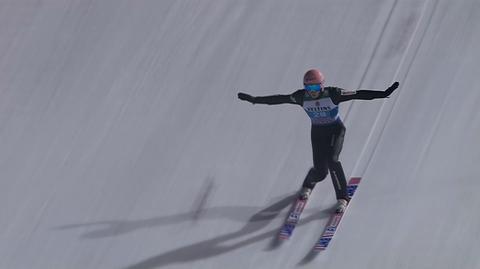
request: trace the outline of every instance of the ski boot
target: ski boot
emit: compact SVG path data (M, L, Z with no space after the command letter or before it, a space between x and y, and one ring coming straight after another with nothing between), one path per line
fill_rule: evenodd
M312 189L311 188L303 187L300 192L299 194L299 198L302 200L307 200L309 197L312 191Z
M346 209L348 205L349 201L347 199L343 199L342 197L342 199L338 199L337 202L336 213L341 213L345 212Z

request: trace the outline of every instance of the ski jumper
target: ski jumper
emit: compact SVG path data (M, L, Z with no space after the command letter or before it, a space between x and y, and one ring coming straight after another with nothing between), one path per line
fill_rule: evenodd
M271 105L288 103L302 106L305 111L311 119L311 139L313 158L313 166L309 171L304 181L302 186L313 189L316 183L324 180L329 172L335 189L337 199L344 199L349 200L347 190L347 184L345 174L339 158L343 145L345 131L345 127L339 115L339 103L355 99L360 100L368 100L387 97L384 92L367 90L349 91L336 87L325 87L318 97L314 98L304 89L298 90L289 95L276 95L260 97L254 97L254 103L267 104Z

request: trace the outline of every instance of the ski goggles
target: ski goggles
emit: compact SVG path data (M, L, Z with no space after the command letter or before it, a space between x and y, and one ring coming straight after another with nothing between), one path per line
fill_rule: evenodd
M310 91L321 91L322 89L322 85L320 84L307 84L309 85L305 85L304 84L305 90Z

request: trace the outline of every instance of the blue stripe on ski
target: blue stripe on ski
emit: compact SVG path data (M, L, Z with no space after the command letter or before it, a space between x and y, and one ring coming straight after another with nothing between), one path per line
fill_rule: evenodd
M291 236L298 222L299 222L300 216L304 209L307 202L307 199L303 199L297 198L294 204L291 209L287 218L278 235L279 239L284 240L288 240Z
M329 220L325 229L321 236L315 245L314 248L315 251L321 251L326 249L336 232L341 220L345 214L346 210L341 213L334 213ZM361 180L360 176L350 179L348 183L347 190L349 197L352 198ZM347 208L348 210L348 205Z

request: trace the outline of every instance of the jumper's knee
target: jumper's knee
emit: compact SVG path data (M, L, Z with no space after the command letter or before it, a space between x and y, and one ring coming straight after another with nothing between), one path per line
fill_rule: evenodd
M315 184L324 180L328 174L328 170L326 169L320 169L312 167L309 171L304 181L303 186L304 187L312 188L316 185Z

